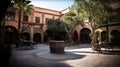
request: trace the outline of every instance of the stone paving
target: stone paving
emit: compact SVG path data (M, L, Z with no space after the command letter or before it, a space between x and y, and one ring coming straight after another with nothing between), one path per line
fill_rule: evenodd
M81 44L77 46L67 47L65 49L65 53L61 54L53 54L49 53L49 46L45 44L39 44L34 46L34 49L30 50L21 50L13 48L12 53L12 55L10 61L10 67L120 67L120 53L99 53L91 50L90 45L88 44Z

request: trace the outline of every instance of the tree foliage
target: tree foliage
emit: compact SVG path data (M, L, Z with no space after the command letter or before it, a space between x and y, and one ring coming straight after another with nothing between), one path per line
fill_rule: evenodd
M64 31L65 29L65 27L63 23L61 23L63 22L58 19L54 20L55 19L50 19L46 22L47 24L47 30L56 31Z
M33 5L29 4L32 2L29 0L12 0L12 5L14 10L22 11L24 13L22 14L30 15L34 9L33 10Z
M62 23L62 21L60 21L59 19L54 20L54 19L47 19L46 25L47 24L47 31L46 31L47 33L46 33L49 36L49 39L52 39L52 40L64 40L60 38L63 37L63 35L61 35L61 32L64 32L65 31L65 25ZM59 36L58 35L59 35ZM60 35L61 35L61 36ZM60 37L59 37L60 36Z
M109 21L108 20L111 16L112 15L114 14L110 12L112 12L113 11L111 7L109 6L108 5L108 4L110 0L88 0L90 1L84 0L75 0L74 8L76 11L80 13L80 16L81 14L83 18L84 16L85 20L88 19L90 19L88 20L92 23L90 24L96 28L98 25L99 24L105 24Z
M109 21L110 17L114 15L115 13L114 14L113 10L109 5L110 0L75 0L75 5L74 3L73 7L79 15L82 15L80 16L84 18L84 21L88 19L91 25L92 31L91 35L92 35L91 39L92 37L92 42L96 43L97 41L95 37L93 36L96 36L95 31L98 27L98 25L103 24L107 24Z
M77 25L82 24L83 24L83 19L80 19L82 18L75 13L73 12L67 12L69 13L65 13L61 18L61 22L62 20L63 22L68 29L74 29Z
M68 39L68 41L71 45L73 42L72 37L72 33L75 27L80 24L83 24L83 20L80 16L75 13L71 11L71 12L66 13L62 16L60 20L63 21L64 25L66 26L65 29L67 33Z

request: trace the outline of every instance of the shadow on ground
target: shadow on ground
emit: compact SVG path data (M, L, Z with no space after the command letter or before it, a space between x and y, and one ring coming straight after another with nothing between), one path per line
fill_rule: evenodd
M40 58L36 58L39 59L40 59L40 61L36 61L34 58L33 61L31 60L32 61L28 60L28 61L25 59L22 60L22 61L15 58L17 57L13 56L12 55L11 60L9 66L10 67L72 67L72 66L66 63L54 61L49 60L51 61L46 61L46 59L41 58L43 59ZM30 58L29 57L29 59L30 59ZM48 60L48 59L47 58L47 60ZM35 61L35 62L34 63L34 61Z
M42 58L46 59L59 61L70 60L80 59L85 57L85 55L75 54L71 52L67 52L59 54L54 54L47 51L46 52L42 52L36 53L36 56Z

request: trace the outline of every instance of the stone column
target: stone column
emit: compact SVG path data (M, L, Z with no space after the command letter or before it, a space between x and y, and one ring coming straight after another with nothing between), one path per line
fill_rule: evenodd
M34 34L33 30L33 26L31 26L30 33L30 41L33 42L33 34Z
M41 43L45 42L44 41L44 25L42 23L41 28Z
M42 30L41 37L41 43L45 42L44 41L44 34Z

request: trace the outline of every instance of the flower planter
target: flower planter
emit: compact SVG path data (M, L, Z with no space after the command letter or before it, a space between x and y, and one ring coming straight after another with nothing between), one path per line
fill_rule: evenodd
M53 40L49 42L50 53L59 54L60 53L64 53L65 52L64 49L65 48L64 41L57 41Z

